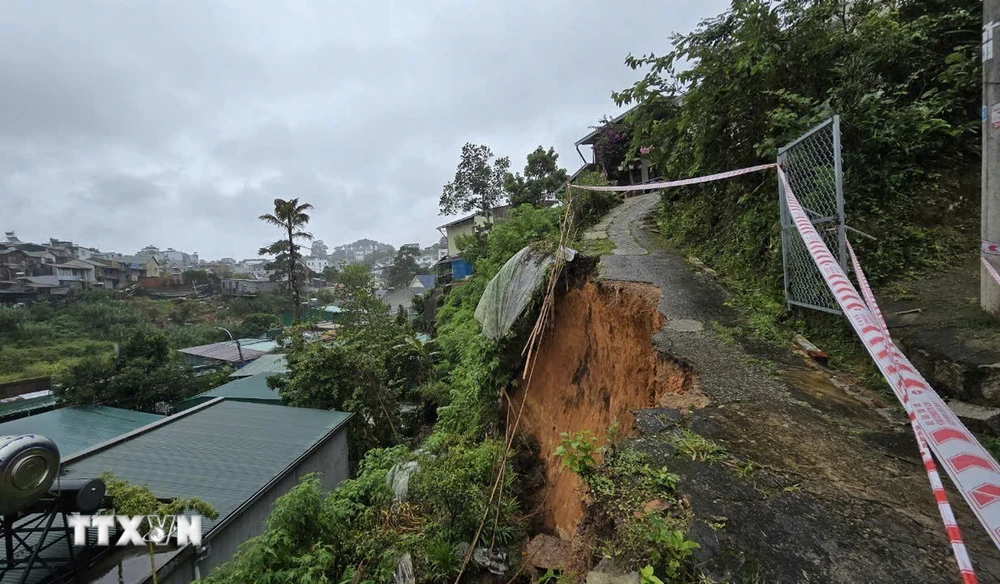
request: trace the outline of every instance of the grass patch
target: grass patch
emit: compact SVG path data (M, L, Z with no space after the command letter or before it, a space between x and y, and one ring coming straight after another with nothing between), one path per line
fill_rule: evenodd
M602 238L600 239L592 239L582 240L575 244L576 249L585 255L592 256L602 256L612 254L616 247L610 238Z
M680 437L673 439L673 445L678 453L690 458L691 460L696 461L717 462L725 459L727 456L725 449L716 443L702 436L685 429Z
M780 276L749 271L745 265L714 252L709 248L697 245L678 237L668 237L672 230L677 228L676 219L667 219L666 215L660 215L658 225L667 242L682 253L698 255L702 258L719 258L719 264L710 266L719 274L719 281L730 294L725 304L737 310L741 318L740 326L728 326L714 321L711 326L724 342L734 344L739 340L754 340L776 348L787 348L794 333L802 334L827 354L829 368L845 372L855 377L861 385L893 401L895 397L844 317L803 309L795 309L790 313L783 301L781 291L775 287L780 281Z

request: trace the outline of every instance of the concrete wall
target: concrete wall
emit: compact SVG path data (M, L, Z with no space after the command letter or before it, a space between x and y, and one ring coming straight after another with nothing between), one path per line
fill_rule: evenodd
M231 558L241 544L264 531L264 523L276 500L297 485L301 477L312 472L322 472L321 483L326 489L332 489L349 476L347 440L347 429L346 424L309 456L239 515L231 520L221 531L205 542L208 554L198 565L203 578L214 568ZM159 580L161 584L187 584L195 579L193 555L178 565L177 569Z
M447 228L448 246L448 255L453 256L457 256L461 251L457 244L459 237L473 234L473 227L474 223L472 221L456 226Z

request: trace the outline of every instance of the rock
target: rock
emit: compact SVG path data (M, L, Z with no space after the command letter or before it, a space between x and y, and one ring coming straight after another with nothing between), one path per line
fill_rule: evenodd
M662 512L667 510L671 507L669 504L661 499L657 498L647 502L643 508L642 514L648 515Z
M992 434L996 434L1000 433L1000 409L994 408L989 408L968 403L957 400L952 400L946 403L949 407L966 426L972 430Z
M678 409L662 408L651 408L634 411L634 427L644 434L656 434L678 427L681 419L681 413Z
M571 565L572 549L571 542L550 535L540 534L529 541L525 549L525 561L530 565L537 568L565 571Z
M696 320L684 319L669 320L666 328L669 330L679 332L697 332L701 331L705 328L702 323Z
M804 351L806 352L808 356L822 365L826 365L828 361L828 356L820 349L814 345L807 339L801 335L795 334L793 337L794 342Z

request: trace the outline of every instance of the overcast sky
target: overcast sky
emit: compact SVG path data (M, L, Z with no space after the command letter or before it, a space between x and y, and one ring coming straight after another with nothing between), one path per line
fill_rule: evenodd
M700 20L721 13L728 1L644 0L625 3L593 0L389 1L158 0L154 1L5 0L0 15L0 230L15 230L21 240L67 239L104 250L132 253L147 244L200 253L202 258L248 257L281 234L256 218L272 209L272 199L298 197L315 205L310 231L331 246L366 237L393 244L436 242L440 188L453 177L462 143L485 143L521 170L526 154L540 144L557 147L561 165L574 172L582 163L572 144L604 115L616 112L609 93L627 86L639 76L622 64L627 53L665 52L671 31L691 31Z

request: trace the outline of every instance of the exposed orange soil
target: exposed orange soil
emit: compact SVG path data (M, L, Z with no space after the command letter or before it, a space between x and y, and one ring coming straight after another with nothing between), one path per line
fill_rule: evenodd
M545 464L546 492L538 498L543 500L544 525L566 539L571 539L582 516L580 481L574 473L564 470L554 451L560 444L562 432L572 433L587 430L602 439L609 428L616 421L621 435L628 435L632 430L633 410L657 406L662 399L687 393L691 389L693 377L678 364L662 359L655 350L650 338L661 328L661 316L656 308L661 292L653 286L620 282L588 283L569 291L557 300L553 329L548 332L540 348L535 368L526 389L527 395L519 429L532 434L540 444L540 455ZM512 417L516 414L526 391L523 385L511 398Z

